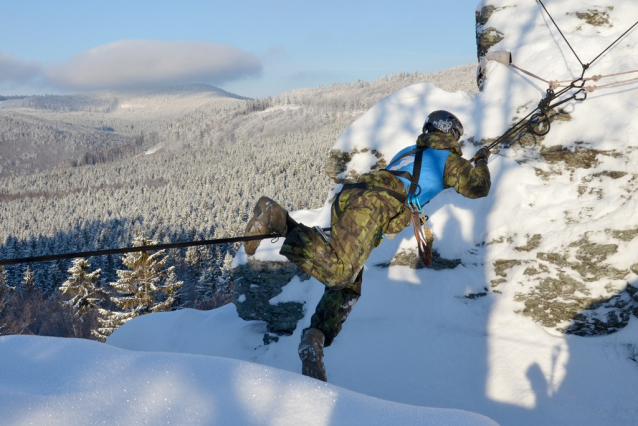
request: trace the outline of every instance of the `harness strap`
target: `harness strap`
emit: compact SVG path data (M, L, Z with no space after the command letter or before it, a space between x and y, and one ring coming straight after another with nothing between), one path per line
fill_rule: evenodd
M421 189L418 184L419 182L420 175L422 163L424 148L415 154L415 158L412 176L411 184L408 190L408 195L416 194L417 188Z
M418 184L420 176L423 154L427 147L417 147L417 148L409 151L396 158L385 170L386 171L394 175L405 179L411 182L411 183L408 189L408 195L415 194L419 188ZM412 174L406 171L388 170L387 169L402 159L416 153L413 165L413 170Z
M419 255L425 265L430 266L432 262L432 250L434 238L432 232L428 227L426 223L428 219L423 212L416 193L420 188L418 184L422 165L423 154L427 147L420 147L406 153L393 162L393 163L402 158L409 155L415 154L412 174L402 171L388 171L396 176L403 177L411 182L408 191L407 204L411 211L411 216L418 249Z

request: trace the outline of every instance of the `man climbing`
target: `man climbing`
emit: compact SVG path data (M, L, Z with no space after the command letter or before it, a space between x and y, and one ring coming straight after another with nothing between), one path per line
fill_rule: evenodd
M412 216L415 227L421 227L421 221L416 219L421 208L445 188L453 188L460 194L469 198L480 198L488 195L491 183L487 163L490 153L487 148L481 148L471 161L464 159L458 142L463 133L463 126L456 116L446 111L431 112L425 121L422 134L418 136L416 144L400 151L384 170L372 171L361 176L356 184L345 184L332 205L330 237L317 227L311 228L292 219L286 210L270 198L260 197L245 230L246 236L272 234L285 237L280 253L326 286L325 293L317 306L308 329L304 330L298 350L304 375L328 381L323 360L323 349L332 343L361 294L363 267L371 252L379 243L383 235L396 234L408 226ZM249 241L244 244L246 253L253 256L260 241Z

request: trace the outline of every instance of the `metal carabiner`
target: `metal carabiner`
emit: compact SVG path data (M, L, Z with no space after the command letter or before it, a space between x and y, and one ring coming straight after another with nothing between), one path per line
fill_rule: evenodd
M583 101L587 99L587 91L585 88L581 88L580 90L573 95L573 99L577 101ZM579 95L583 96L579 98Z
M534 113L530 118L527 124L527 126L530 132L538 136L544 136L550 131L551 125L550 121L546 114L542 113Z

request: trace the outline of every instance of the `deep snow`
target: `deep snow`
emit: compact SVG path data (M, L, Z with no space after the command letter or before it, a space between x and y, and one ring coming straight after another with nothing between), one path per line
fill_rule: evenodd
M97 424L120 425L146 424L209 425L317 425L335 424L352 425L495 425L492 421L481 416L461 411L427 408L386 401L360 394L285 371L249 362L217 357L183 354L130 351L91 341L27 336L0 337L0 361L2 373L0 384L0 417L3 425L92 425Z

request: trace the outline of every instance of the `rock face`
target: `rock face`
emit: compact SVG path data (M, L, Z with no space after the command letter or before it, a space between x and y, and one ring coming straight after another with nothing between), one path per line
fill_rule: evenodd
M524 306L520 313L547 327L566 333L584 336L610 334L626 326L632 315L638 316L638 288L627 281L636 274L637 263L610 261L630 248L638 235L638 229L632 224L617 223L618 228L598 227L593 220L593 204L575 207L565 200L564 223L566 228L578 229L571 241L549 251L540 248L547 237L540 234L527 235L527 244L516 245L522 238L515 234L506 235L487 244L512 248L521 254L520 258L503 258L492 261L495 279L491 280L491 290L499 294L506 286L518 285L520 290L515 293L515 300ZM532 141L535 149L518 158L518 162L532 162L538 176L547 186L568 184L573 186L573 202L588 199L592 203L614 197L630 199L636 196L638 175L628 171L625 165L633 162L633 150L615 149L600 149L586 141L574 139L562 144L545 145L545 138L531 134L527 128L504 143L505 147ZM505 15L522 6L521 2L513 0L507 6L504 2L487 0L482 3L476 14L476 42L479 61L491 51L510 50L515 43L508 44L508 36L520 38L520 34L508 34L508 29L498 26L506 23ZM559 22L568 39L576 34L597 34L612 27L614 6L596 9L561 11L561 15L573 19ZM561 110L552 110L550 120L569 121L573 118ZM479 67L477 84L484 90L485 79L484 70ZM612 194L605 193L611 181L617 181L619 190ZM615 164L619 169L608 167L604 164ZM558 35L556 43L563 42ZM584 127L592 124L580 122ZM605 120L602 110L600 120Z
M258 320L266 322L268 332L277 335L290 335L295 330L297 323L304 315L304 304L297 302L286 302L271 304L270 300L282 293L282 288L290 282L297 274L303 280L309 279L308 275L302 273L294 264L287 262L267 262L251 260L249 262L234 269L231 277L235 290L233 302L237 308L238 315L245 320ZM266 334L265 342L273 338Z

